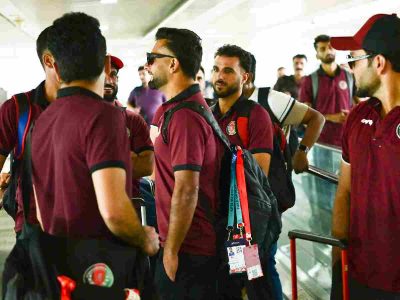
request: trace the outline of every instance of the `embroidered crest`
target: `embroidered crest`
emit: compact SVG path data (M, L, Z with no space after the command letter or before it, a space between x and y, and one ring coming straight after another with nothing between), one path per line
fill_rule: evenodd
M114 277L112 271L106 264L102 263L98 263L89 267L84 273L83 278L83 282L92 285L100 286L105 287L110 287L113 285L114 281Z
M345 90L348 88L347 82L343 80L341 80L341 82L340 80L338 84L340 88L340 89Z
M235 135L236 133L236 125L235 121L231 121L226 128L226 131L228 135Z
M396 129L396 133L398 138L400 139L400 125L399 123Z

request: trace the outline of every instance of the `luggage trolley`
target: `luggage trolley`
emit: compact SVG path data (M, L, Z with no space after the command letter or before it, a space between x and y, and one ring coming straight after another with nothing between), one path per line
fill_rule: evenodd
M343 300L349 300L348 277L347 245L346 241L337 239L329 236L325 236L316 234L310 232L299 230L290 230L288 234L290 241L291 268L292 288L292 300L298 300L297 285L296 252L296 239L300 239L330 245L334 247L339 247L341 250L342 276L343 290Z

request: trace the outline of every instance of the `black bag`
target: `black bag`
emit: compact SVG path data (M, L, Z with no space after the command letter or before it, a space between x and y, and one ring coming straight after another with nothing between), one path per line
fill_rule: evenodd
M31 176L32 172L31 159L31 128L27 139L25 153L22 164L21 179L24 215L24 224L22 232L10 254L6 260L3 275L3 299L7 300L22 299L60 299L60 286L56 278L61 275L66 276L75 281L77 287L72 294L72 299L125 299L124 288L135 288L140 290L142 299L153 299L154 290L151 286L149 269L147 257L135 248L126 245L118 240L79 240L53 236L43 232L38 225L32 225L27 222L32 186Z
M262 259L268 257L270 246L277 241L281 230L281 221L275 196L273 195L267 178L251 153L243 149L246 186L247 188L250 219L252 231L252 239L254 243L258 244L260 257ZM220 182L220 202L216 217L212 212L210 204L203 194L199 193L199 203L207 213L207 217L214 225L217 237L217 250L225 266L227 262L226 249L224 245L227 238L227 232L226 228L228 213L230 178L230 167L232 154L230 142L221 130L212 113L203 106L196 102L189 101L182 102L173 108L165 112L161 132L164 142L168 144L168 125L174 113L178 110L186 108L195 111L201 115L213 129L215 133L224 146L225 152L221 163Z
M259 91L258 104L252 100L241 101L237 107L237 113L239 117L249 118L251 111L254 106L259 104L268 112L274 126L273 149L270 165L268 178L273 192L277 199L279 207L281 213L294 206L296 198L295 189L292 180L292 173L293 169L292 162L292 158L298 146L298 138L296 130L292 129L291 128L289 141L286 141L286 138L281 128L281 125L279 121L273 113L268 104L268 100L269 88L261 88ZM238 124L238 128L239 136L241 130L248 130L248 127L244 128Z

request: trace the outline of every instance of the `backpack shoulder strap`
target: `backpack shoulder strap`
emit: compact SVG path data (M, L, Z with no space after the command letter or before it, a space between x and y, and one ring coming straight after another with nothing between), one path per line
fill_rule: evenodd
M279 120L274 113L271 108L269 104L269 101L270 87L266 87L264 88L260 88L259 91L259 98L258 102L268 113L273 123L275 123L279 124L280 127L281 125L281 124ZM261 89L262 90L266 91L262 94L260 94Z
M16 159L20 159L24 152L26 138L31 122L32 108L30 96L30 93L22 93L14 95L12 98L14 99L17 109L18 126L17 124L18 136L17 145L14 150Z
M314 108L315 110L316 104L318 91L319 83L318 72L317 70L310 74L312 87L312 94L313 92L312 99L312 108Z
M256 104L257 106L257 103L251 100L241 100L240 102L236 104L236 114L237 112L236 126L237 132L244 146L244 148L248 148L249 142L249 119L251 111Z
M342 68L342 69L345 73L347 83L349 91L349 100L350 104L352 104L353 92L354 83L354 79L353 74L346 70L347 69Z
M168 143L168 126L174 113L181 109L189 109L201 115L212 128L214 132L221 141L226 148L230 150L230 143L228 139L222 131L219 126L217 122L211 112L207 110L204 106L196 102L192 101L185 101L180 103L174 107L164 112L164 118L163 123L161 127L161 132L164 143Z

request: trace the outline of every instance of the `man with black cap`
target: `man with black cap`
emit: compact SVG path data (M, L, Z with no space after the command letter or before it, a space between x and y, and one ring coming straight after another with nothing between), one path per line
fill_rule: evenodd
M357 105L350 113L344 127L342 146L343 150L342 155L341 173L333 211L333 235L338 238L349 240L349 277L350 299L400 299L400 225L400 187L399 183L400 167L399 157L400 153L400 19L395 15L378 14L370 18L353 37L335 37L331 39L332 46L338 50L351 50L348 62L354 73L358 97L371 97L370 99ZM340 290L333 278L332 299L340 299ZM334 273L339 264L339 253L335 250L333 254Z
M106 75L104 87L104 100L113 104L118 107L120 107L125 116L126 124L129 133L129 137L132 165L132 197L140 197L139 184L139 179L142 177L151 175L154 167L154 148L150 138L149 129L143 117L122 107L122 104L117 100L118 86L118 71L125 66L122 60L115 56L111 56L111 68L110 73Z

